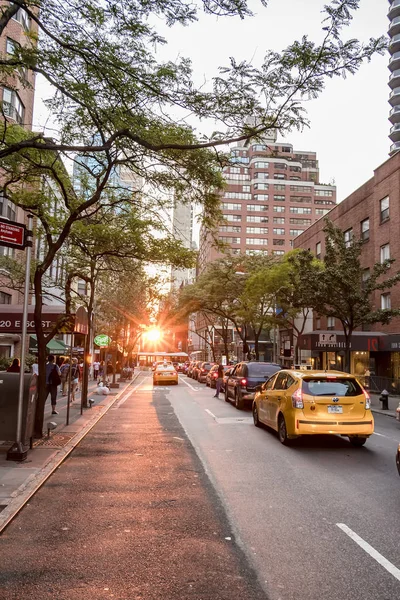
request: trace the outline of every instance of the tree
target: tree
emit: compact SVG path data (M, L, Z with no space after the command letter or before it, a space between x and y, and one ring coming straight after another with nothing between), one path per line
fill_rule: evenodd
M377 323L388 324L393 317L400 315L400 309L386 309L376 308L376 292L387 292L400 281L400 271L394 272L391 276L384 278L391 270L395 259L389 259L365 269L362 263L362 256L363 240L354 238L350 241L346 240L342 230L326 219L324 228L325 238L325 254L323 260L323 271L314 270L307 273L308 284L313 298L312 307L320 314L338 319L342 325L345 341L345 359L344 364L345 370L350 371L350 350L351 338L354 330L364 325ZM303 251L298 256L306 256Z
M312 307L314 303L314 289L309 283L310 279L318 283L324 264L308 251L292 250L285 255L274 267L276 284L275 289L275 323L281 327L286 327L293 331L294 358L296 365L299 361L298 339L304 332L307 321L312 314Z

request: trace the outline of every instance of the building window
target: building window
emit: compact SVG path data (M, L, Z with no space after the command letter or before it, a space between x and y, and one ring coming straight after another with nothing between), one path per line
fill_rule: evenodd
M274 179L276 179L281 180L286 179L286 175L282 173L275 173L274 175Z
M219 231L222 232L233 232L240 233L241 231L241 227L239 226L235 226L229 225L231 226L220 226Z
M250 226L252 227L246 227L246 233L259 234L265 235L268 234L268 228L264 227L254 227Z
M286 186L283 184L274 184L274 191L284 191L286 190Z
M318 217L320 217L324 216L331 211L329 210L331 209L316 209L315 212Z
M283 228L274 228L273 231L274 234L277 235L285 235L285 229Z
M386 197L380 200L380 222L382 223L389 219L389 196Z
M285 240L283 239L275 238L277 239L273 239L273 245L280 246L286 245L285 244Z
M333 197L333 191L331 190L323 190L316 188L315 191L315 195L325 197Z
M291 202L304 203L310 203L312 202L311 197L303 196L291 196L290 199Z
M247 222L258 223L268 223L269 219L267 216L263 216L247 215L246 220Z
M19 123L19 124L23 124L25 111L25 108L18 95L15 91L5 87L3 89L3 111L5 115L13 119Z
M387 260L391 259L390 258L390 245L388 244L386 244L380 247L380 262L383 263Z
M282 250L274 250L272 251L275 256L282 256L286 253Z
M14 55L18 50L20 46L20 44L10 38L7 38L6 43L6 53L10 55Z
M390 293L384 293L386 294L381 294L381 309L384 310L390 310L391 308L391 300Z
M255 172L254 174L254 178L257 179L269 179L269 174L264 172Z
M265 183L255 183L254 186L254 190L268 190L269 188L269 184Z
M285 153L291 153L292 151L291 147L282 147L282 152Z
M296 237L302 234L304 230L302 229L290 229L290 231L289 232L291 237Z
M250 204L248 205L247 206L247 210L250 212L254 212L254 211L258 212L263 211L268 211L268 205L256 205Z
M322 251L321 246L321 242L317 242L316 244L316 248L315 255L316 253L316 258L319 259L321 258Z
M86 296L87 294L87 282L83 280L78 280L77 289L77 293L82 296Z
M235 221L233 222L241 221L241 217L240 215L235 215L229 214L224 216L224 218L228 221Z
M250 185L243 185L242 190L244 192L250 192Z
M260 193L262 194L254 194L253 197L254 200L263 201L268 200L269 197L268 194Z
M240 238L238 237L231 237L219 236L219 238L223 243L232 244L240 244Z
M274 201L285 201L285 196L283 195L274 195Z
M266 245L268 244L268 240L264 238L246 238L246 244L249 245Z
M311 219L299 218L290 218L290 224L297 225L303 225L310 226L311 224Z
M14 20L18 21L23 26L26 31L29 31L30 27L30 21L29 17L25 11L21 7L17 12L12 18Z
M348 248L351 246L353 237L353 229L351 228L344 232L344 239L345 247Z
M316 329L319 330L321 329L321 320L322 319L318 318L316 320Z
M362 220L361 223L361 239L364 241L368 241L370 237L370 225L369 218Z
M12 295L0 291L0 304L4 305L5 304L11 304Z
M335 328L335 318L330 316L330 317L327 318L327 329L330 330L334 330Z
M285 218L283 217L274 217L273 219L273 223L276 224L284 224L285 222Z
M237 210L237 211L241 210L242 206L241 204L225 203L223 203L222 206L223 210Z
M256 144L252 145L252 150L256 152L257 151L265 151L267 150L267 146L265 145L259 144Z
M370 277L370 270L371 269L367 268L363 270L361 277L361 288L364 289L365 289L367 283Z
M301 167L295 166L290 166L290 171L293 172L301 172Z
M290 207L290 213L293 214L310 214L312 213L312 209L308 207Z
M263 169L268 169L269 165L269 163L267 162L257 161L254 163L254 167L258 169L260 168Z
M251 195L250 193L232 192L225 192L224 196L226 197L224 198L235 199L249 200L251 199Z
M274 206L273 209L274 212L279 213L284 213L285 211L285 207L283 206Z
M301 192L307 193L311 193L312 192L312 188L309 186L291 185L290 187L290 191Z

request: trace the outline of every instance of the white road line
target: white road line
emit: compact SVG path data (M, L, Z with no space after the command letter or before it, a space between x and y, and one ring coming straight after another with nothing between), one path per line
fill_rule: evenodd
M112 410L118 409L128 398L128 397L140 387L148 377L145 377L145 378L121 398L112 408Z
M195 391L199 391L199 388L195 388L189 383L184 379L183 379L180 377L179 379L189 387L193 390Z
M392 441L396 442L397 444L400 443L400 440L397 440L391 437L377 432L373 432L373 435L376 435L380 437L383 437Z
M206 414L207 413L215 420L217 419L216 415L213 414L209 409L205 409Z
M373 558L385 569L399 581L400 581L400 570L396 567L382 555L346 525L342 523L335 524L354 541L367 553Z

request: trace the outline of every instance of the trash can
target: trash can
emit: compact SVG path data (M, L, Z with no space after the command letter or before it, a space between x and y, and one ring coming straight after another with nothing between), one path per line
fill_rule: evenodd
M20 373L14 373L0 372L0 440L15 442L17 429L18 398ZM31 439L33 434L37 396L37 376L30 374L24 374L24 381L22 420L21 441L23 445L29 445Z

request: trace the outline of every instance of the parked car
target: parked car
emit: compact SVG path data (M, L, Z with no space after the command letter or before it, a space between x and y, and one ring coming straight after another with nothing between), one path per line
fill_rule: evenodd
M170 382L176 385L178 384L178 374L175 368L171 365L166 365L162 364L157 366L153 374L153 385L155 386L161 383L162 384Z
M189 367L190 363L189 362L185 362L187 363L184 363L182 372L187 375L187 374Z
M293 439L301 435L328 434L347 436L354 446L362 446L374 430L374 421L370 406L370 399L368 393L353 375L337 371L306 371L282 370L258 388L253 404L253 419L255 425L265 424L277 431L281 442L287 445Z
M218 375L218 365L213 365L209 372L207 373L206 380L206 385L210 387L211 388L216 388L216 382ZM225 365L224 367L223 365L224 373L227 374L225 373L233 367L226 365Z
M196 380L198 379L198 374L200 367L200 365L205 361L196 361L194 366L192 370L192 374L191 377Z
M396 461L397 467L399 475L400 477L400 443L397 450Z
M196 363L195 361L191 361L188 367L187 372L188 377L192 377L194 367Z
M201 383L206 383L206 379L207 375L211 369L214 365L208 362L204 362L199 365L199 366L197 374L197 380Z
M227 378L225 386L225 401L228 402L232 399L236 408L241 409L246 405L251 405L255 395L256 387L262 384L274 374L282 368L278 364L263 362L241 362L236 365L231 373Z

